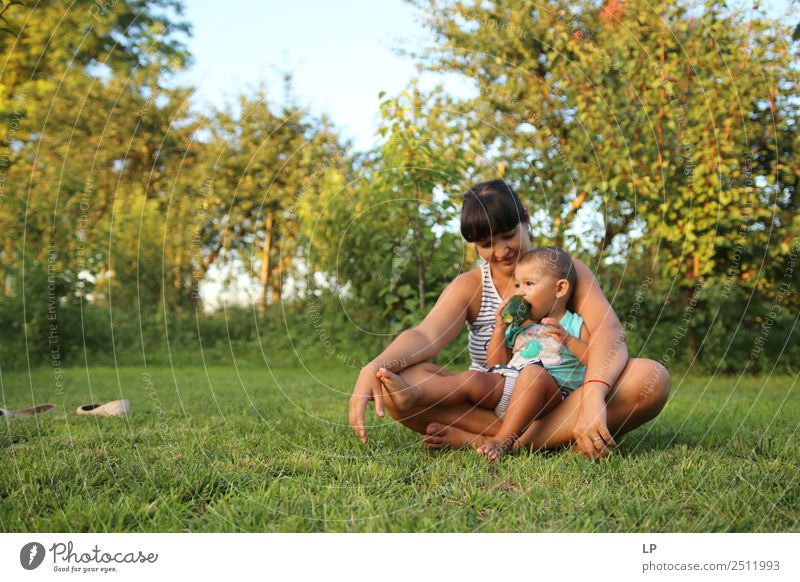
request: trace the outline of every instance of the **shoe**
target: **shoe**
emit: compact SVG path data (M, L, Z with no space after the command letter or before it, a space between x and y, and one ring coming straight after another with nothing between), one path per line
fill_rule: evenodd
M56 410L56 405L51 403L47 403L11 412L14 417L29 417L37 414L52 413Z
M51 403L34 406L14 411L0 408L0 417L17 418L30 417L39 414L48 413L52 413L56 410L56 405Z
M130 414L131 408L130 404L128 400L117 400L102 404L86 404L79 407L76 411L77 415L82 416L98 416L102 417L121 416L126 416Z

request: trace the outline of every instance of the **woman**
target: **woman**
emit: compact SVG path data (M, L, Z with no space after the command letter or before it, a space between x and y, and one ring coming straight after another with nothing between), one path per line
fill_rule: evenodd
M473 370L486 371L486 341L491 335L498 305L515 293L513 275L517 258L531 249L527 213L515 192L502 180L476 184L465 194L461 217L461 231L466 241L474 243L484 263L480 267L459 275L444 291L431 311L419 325L402 333L376 358L362 369L350 400L348 421L359 438L366 444L368 438L363 417L368 401L374 400L378 416L383 417L385 408L404 425L424 435L423 441L430 449L479 443L481 435L494 435L501 424L493 412L467 403L454 406L440 405L401 412L393 406L378 377L381 368L394 372L406 383L413 384L450 373L429 361L456 337L466 322L469 328L469 348ZM628 358L621 324L589 268L579 260L574 260L577 280L571 309L581 315L590 334L589 356L584 384L545 416L533 422L515 445L534 449L553 448L573 443L580 452L593 459L607 456L616 444L613 438L637 427L659 414L669 394L670 378L666 368L652 360Z

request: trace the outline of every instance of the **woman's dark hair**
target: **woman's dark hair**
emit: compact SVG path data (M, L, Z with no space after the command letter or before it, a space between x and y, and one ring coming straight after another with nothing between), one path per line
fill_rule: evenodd
M498 234L513 230L519 223L528 223L529 217L518 196L510 186L503 180L494 180L476 184L470 188L464 196L461 214L461 231L463 238L469 242L477 242Z

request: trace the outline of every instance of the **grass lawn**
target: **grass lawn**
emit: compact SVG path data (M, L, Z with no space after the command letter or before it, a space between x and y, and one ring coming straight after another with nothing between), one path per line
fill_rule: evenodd
M622 438L617 454L603 464L593 464L567 451L516 454L492 465L470 451L430 453L421 446L419 437L397 424L369 415L371 442L361 446L347 424L346 404L356 371L333 365L314 370L241 367L149 368L114 368L67 369L63 394L57 396L51 368L2 374L1 407L13 409L31 405L33 393L38 401L58 404L56 416L0 421L0 525L3 532L84 531L560 531L759 531L798 531L800 445L797 438L800 398L797 378L675 378L671 400L658 420ZM74 416L79 404L122 398L130 399L134 413L128 418L97 419Z

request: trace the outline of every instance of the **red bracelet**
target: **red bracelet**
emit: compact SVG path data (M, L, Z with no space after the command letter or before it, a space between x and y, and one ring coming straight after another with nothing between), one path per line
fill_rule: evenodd
M608 383L602 380L596 379L592 380L584 381L583 385L594 382L599 383L601 383L605 385L610 389L613 387Z

